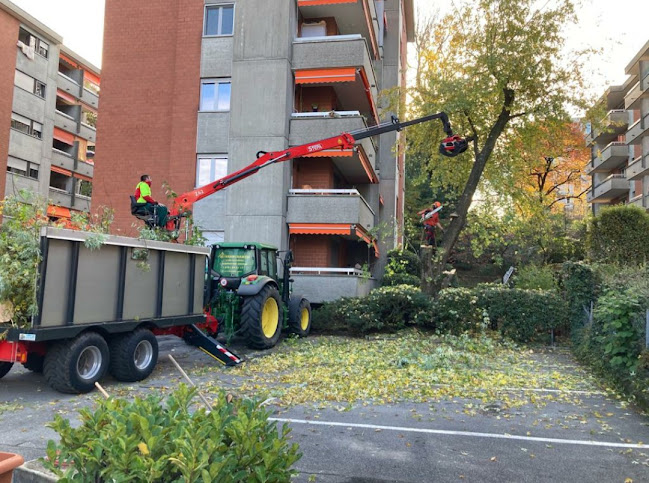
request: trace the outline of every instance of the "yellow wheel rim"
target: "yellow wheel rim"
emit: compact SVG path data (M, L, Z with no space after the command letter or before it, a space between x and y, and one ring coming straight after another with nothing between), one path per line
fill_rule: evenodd
M309 325L309 312L307 308L303 308L301 312L300 326L303 331L306 331Z
M266 301L263 308L262 315L262 329L264 336L268 338L272 338L275 334L277 330L279 321L279 311L277 303L275 299L270 296Z

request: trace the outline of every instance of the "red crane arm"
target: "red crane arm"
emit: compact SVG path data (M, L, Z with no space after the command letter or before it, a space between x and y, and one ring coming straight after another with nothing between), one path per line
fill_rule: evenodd
M220 179L180 195L173 200L173 204L170 210L170 216L175 216L190 210L193 203L213 194L255 173L261 169L272 164L285 161L329 149L352 149L356 141L353 135L349 133L342 134L329 138L289 148L283 151L263 153L259 152L256 160L249 165Z

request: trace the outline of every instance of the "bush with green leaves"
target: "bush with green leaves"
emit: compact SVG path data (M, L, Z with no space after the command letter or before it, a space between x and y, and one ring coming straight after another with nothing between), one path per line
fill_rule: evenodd
M547 342L550 329L561 329L566 326L565 313L565 304L555 291L512 289L496 284L482 284L472 289L456 288L442 290L435 305L433 321L433 327L442 332L450 332L455 334L480 330L486 326L517 342L527 342L537 340L543 342Z
M582 262L566 262L562 264L559 276L559 287L561 295L567 305L568 315L573 341L578 334L578 330L586 323L588 318L587 313L590 309L591 302L594 302L597 297L601 281L599 274L592 266Z
M634 205L618 205L604 208L600 214L592 219L589 227L587 239L590 256L596 261L606 263L613 263L623 265L637 265L649 262L649 218L649 214L643 209Z
M328 302L313 313L313 324L314 330L324 332L339 332L353 334L365 334L375 332L392 332L410 326L421 326L426 324L432 315L431 309L432 305L431 299L418 288L408 285L398 285L379 288L371 291L368 296L360 298L342 298L332 302Z
M80 427L72 427L69 420L57 415L49 426L59 434L61 443L48 442L45 466L56 474L62 482L115 481L164 482L287 482L297 472L291 468L301 457L297 444L289 444L288 437L290 430L285 424L280 428L273 422L268 421L269 412L255 400L235 399L228 403L224 393L220 393L210 412L203 407L195 407L196 390L182 385L163 404L160 397L155 396L129 401L111 398L99 401L93 410L85 408L80 411L81 423Z
M550 265L538 265L530 264L519 268L515 271L513 279L515 288L526 289L557 290L557 284L554 271Z
M421 263L420 259L415 253L401 249L395 249L388 252L387 257L387 262L382 283L386 286L405 285L411 285L419 288L421 281Z

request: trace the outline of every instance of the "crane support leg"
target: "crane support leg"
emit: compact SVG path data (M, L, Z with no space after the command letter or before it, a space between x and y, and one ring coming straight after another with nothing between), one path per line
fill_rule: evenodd
M235 366L243 363L242 359L220 343L205 334L194 325L186 326L183 335L183 339L189 344L197 347L210 356L227 366Z

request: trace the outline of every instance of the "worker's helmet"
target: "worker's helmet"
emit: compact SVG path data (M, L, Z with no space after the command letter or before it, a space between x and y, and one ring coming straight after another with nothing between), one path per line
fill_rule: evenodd
M464 139L457 135L453 135L446 138L441 142L439 150L440 154L449 157L454 157L462 153L466 150L468 146L468 142Z
M433 207L436 208L440 207L441 205L442 204L438 201L437 201L433 203Z

